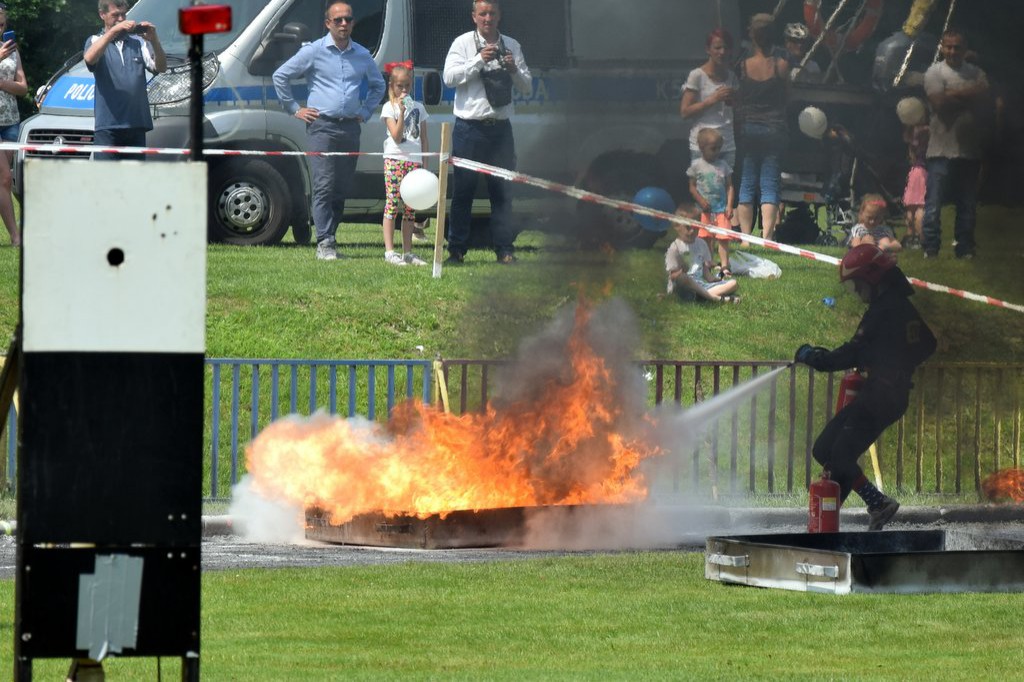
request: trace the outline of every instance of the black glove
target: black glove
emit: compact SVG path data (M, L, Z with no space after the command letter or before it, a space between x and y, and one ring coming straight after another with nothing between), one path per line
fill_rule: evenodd
M808 344L804 344L799 347L795 354L795 362L810 365L818 356L827 351L826 349L819 347L815 347Z

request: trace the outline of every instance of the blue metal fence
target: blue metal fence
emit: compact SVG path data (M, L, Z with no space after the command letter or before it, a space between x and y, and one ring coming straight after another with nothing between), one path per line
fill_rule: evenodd
M221 464L225 457L230 467L228 483L234 485L239 479L240 455L245 443L254 438L267 424L286 414L314 414L319 411L351 417L362 416L374 421L380 414L387 415L398 402L417 397L426 402L431 401L432 363L427 360L278 360L210 359L206 362L208 369L208 416L209 498L221 498Z
M284 415L324 413L383 420L399 402L414 397L431 404L436 367L430 360L291 360L207 359L204 495L209 499L226 499L244 469L243 448L268 424ZM1021 467L1022 399L1024 392L1024 365L934 364L921 368L908 413L875 444L887 482L920 493L977 495L984 475L1006 466ZM838 375L816 373L800 365L783 374L766 391L720 422L694 450L661 463L672 490L772 493L788 493L803 491L817 467L810 458L810 447L824 422L832 416ZM662 361L637 362L647 383L650 406L673 402L685 408L786 363ZM503 361L446 360L441 365L449 405L455 413L478 411L493 397L509 364ZM13 406L7 416L0 486L12 490L16 463L17 417Z

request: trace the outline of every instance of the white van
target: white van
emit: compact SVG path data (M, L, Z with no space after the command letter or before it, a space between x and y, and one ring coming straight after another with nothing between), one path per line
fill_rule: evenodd
M720 22L735 33L739 20L737 0L517 0L503 3L502 31L520 40L533 75L532 93L517 95L514 123L519 170L552 180L576 182L597 176L603 192L625 197L646 184L686 182L683 173L688 160L686 127L677 114L681 86L689 70L705 60L705 34ZM305 124L281 110L271 80L271 73L303 43L324 35L323 0L232 0L233 29L204 38L205 147L286 152L305 149ZM291 227L296 242L308 242L310 235L308 167L301 156L210 156L209 239L237 244L279 243ZM412 58L416 65L415 95L431 112L431 150L438 150L439 123L451 119L453 90L441 87L440 73L452 39L472 28L471 0L349 0L357 19L352 38L369 49L379 64ZM177 13L182 1L138 0L127 16L156 24L171 68L149 81L149 99L155 124L146 141L152 147L187 148L189 144L189 96L188 38L177 31ZM30 152L34 157L88 156L93 133L93 78L80 59L51 79L39 114L22 122L21 142L36 145L83 146L81 154ZM359 159L355 190L345 209L355 219L377 220L383 208L383 176L380 156ZM363 127L362 152L380 152L386 131L376 115Z

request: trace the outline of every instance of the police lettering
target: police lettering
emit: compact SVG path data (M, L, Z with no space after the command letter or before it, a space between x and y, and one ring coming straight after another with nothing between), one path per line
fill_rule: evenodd
M94 99L95 84L76 83L70 87L65 95L64 99L69 100L86 101L90 101Z

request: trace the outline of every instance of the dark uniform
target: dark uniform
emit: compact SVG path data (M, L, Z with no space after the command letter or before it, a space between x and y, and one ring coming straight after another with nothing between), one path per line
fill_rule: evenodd
M839 483L844 501L863 474L857 462L859 458L889 425L897 421L907 410L912 375L916 367L932 355L936 347L935 337L908 298L914 291L901 271L895 267L886 274L881 293L871 302L851 340L832 351L822 348L814 348L801 360L816 370L827 371L858 368L867 372L867 379L855 399L835 415L824 428L813 446L813 457L830 471L832 479Z

